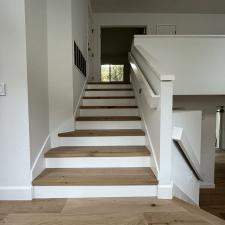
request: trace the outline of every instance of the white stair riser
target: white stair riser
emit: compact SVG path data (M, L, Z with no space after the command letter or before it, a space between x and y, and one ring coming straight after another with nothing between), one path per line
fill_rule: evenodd
M45 159L47 168L113 168L134 167L150 167L151 165L151 161L150 156L139 156L135 157L83 157L63 158L47 158Z
M134 99L83 99L83 104L81 105L86 106L136 106L136 100Z
M142 128L142 124L141 121L84 121L77 121L76 124L76 129L83 130L90 130L95 129L93 130L104 129L140 129Z
M139 116L139 112L137 108L130 108L124 109L120 108L122 109L80 109L80 116Z
M60 137L59 140L59 146L132 146L132 145L136 146L141 145L145 145L145 136L117 136L113 137L112 136L108 137Z
M102 84L104 85L98 84L88 84L87 87L87 89L130 89L133 87L129 84L115 84L117 85L111 84Z
M125 185L123 186L34 186L33 189L33 198L84 198L105 197L152 197L157 196L157 185Z
M85 91L85 96L87 97L102 96L134 96L134 95L133 91Z

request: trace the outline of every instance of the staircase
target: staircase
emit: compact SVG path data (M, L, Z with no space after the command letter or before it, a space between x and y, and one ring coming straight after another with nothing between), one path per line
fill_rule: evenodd
M79 115L76 119L75 125L76 130L58 134L59 142L59 147L51 149L45 154L46 169L33 181L34 198L63 198L96 197L124 197L147 196L156 196L158 182L151 169L151 158L150 151L145 146L146 140L145 133L142 129L143 125L141 120L131 84L117 83L88 83L80 108Z

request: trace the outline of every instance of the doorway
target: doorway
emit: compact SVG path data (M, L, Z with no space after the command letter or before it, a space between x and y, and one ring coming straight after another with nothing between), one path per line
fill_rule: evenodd
M101 82L121 82L128 83L130 80L130 68L128 58L128 53L131 49L132 42L134 35L146 35L146 26L140 27L102 27L101 30Z

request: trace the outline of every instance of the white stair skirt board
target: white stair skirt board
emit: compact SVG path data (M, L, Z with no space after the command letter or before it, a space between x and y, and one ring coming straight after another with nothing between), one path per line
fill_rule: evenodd
M142 129L142 122L140 121L76 121L76 129L82 130L101 129Z
M33 189L33 198L81 198L102 197L152 197L157 196L157 185L126 185L124 186L34 186Z
M46 168L121 168L126 167L124 168L133 167L150 167L151 165L151 160L150 156L136 156L134 157L81 157L61 158L46 158Z
M86 106L125 106L123 105L130 106L136 106L136 100L134 99L83 99L83 104L81 105Z
M87 87L87 89L130 89L133 87L129 84L115 84L117 85L113 84L102 84L104 85L100 84L88 84Z
M139 112L137 108L128 108L126 109L123 108L119 109L80 109L80 116L139 116Z
M133 91L87 91L86 89L85 94L86 97L103 96L134 96L134 95Z
M59 146L134 146L145 145L145 136L106 136L102 137L59 137Z

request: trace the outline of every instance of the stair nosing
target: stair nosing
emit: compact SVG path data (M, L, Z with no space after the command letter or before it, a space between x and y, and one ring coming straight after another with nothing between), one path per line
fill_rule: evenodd
M65 146L63 147L58 147L50 149L49 150L49 151L45 153L44 157L47 158L79 158L83 157L88 158L96 158L111 157L109 158L116 157L114 158L123 157L149 157L151 156L151 152L144 146L84 146L78 146L74 147L70 146Z
M107 88L109 89L85 89L85 91L90 91L90 92L94 91L92 92L96 91L100 91L98 92L105 91L132 91L134 90L130 88L128 89L122 89L124 88L118 89L119 88L115 89L111 89Z
M141 167L136 168L132 167L132 168L126 167L128 168L67 168L47 168L36 178L32 182L33 186L132 186L153 185L157 185L158 183L157 179L154 174L151 168Z
M116 108L120 109L133 108L135 109L139 107L137 106L80 106L80 109L118 109Z
M135 99L135 96L84 96L83 99Z
M102 130L98 129L100 130L77 130L68 132L60 133L57 135L60 137L143 137L145 136L145 132L143 130L139 129L106 129Z
M76 121L82 122L87 121L91 122L92 121L100 121L98 122L105 121L112 122L123 121L127 122L132 121L141 121L141 117L137 116L80 116L76 118Z

